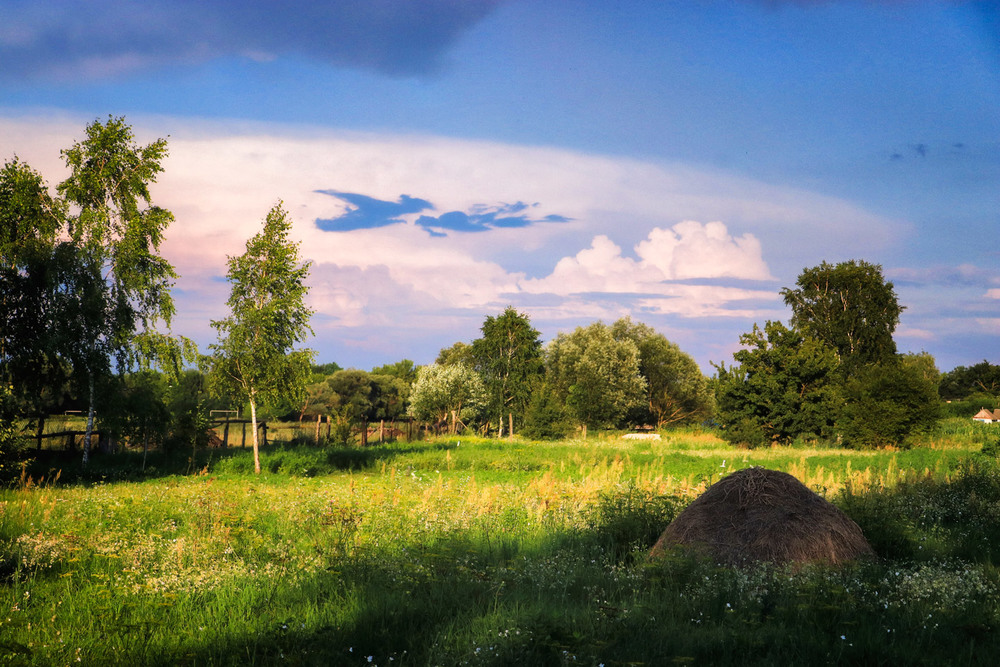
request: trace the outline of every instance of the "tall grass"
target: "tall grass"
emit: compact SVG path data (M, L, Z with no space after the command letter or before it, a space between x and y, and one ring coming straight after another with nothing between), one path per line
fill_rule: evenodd
M250 455L240 449L211 452L192 475L168 474L169 460L141 479L119 476L98 456L89 472L65 471L58 481L31 479L0 493L0 664L314 664L318 665L787 664L800 663L991 664L1000 647L1000 578L994 565L1000 537L1000 470L973 445L891 452L856 452L808 447L745 451L731 449L706 432L678 432L659 442L636 443L609 436L544 444L459 437L350 450L274 445L263 452L261 477L249 474ZM645 552L672 517L713 480L750 464L787 470L840 504L864 529L882 558L847 568L722 568L678 554L658 563L646 563Z

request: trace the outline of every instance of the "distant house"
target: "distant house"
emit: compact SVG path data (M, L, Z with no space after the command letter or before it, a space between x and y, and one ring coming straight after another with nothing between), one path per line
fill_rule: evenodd
M1000 423L1000 409L992 411L982 408L973 418L973 420L985 423Z

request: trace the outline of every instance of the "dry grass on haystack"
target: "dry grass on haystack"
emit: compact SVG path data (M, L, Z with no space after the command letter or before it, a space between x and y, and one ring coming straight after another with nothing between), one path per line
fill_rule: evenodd
M738 471L713 484L670 523L650 552L651 557L661 556L671 547L691 548L721 562L735 564L750 561L767 561L777 563L800 563L815 562L838 563L874 554L857 524L837 508L787 473L756 467Z

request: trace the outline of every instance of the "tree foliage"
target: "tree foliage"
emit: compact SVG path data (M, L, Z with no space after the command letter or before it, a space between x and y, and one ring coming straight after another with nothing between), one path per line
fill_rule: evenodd
M944 374L940 379L940 391L942 398L951 400L967 398L975 394L983 394L991 396L995 399L1000 397L1000 365L992 364L986 360L968 367L959 366Z
M658 429L667 424L684 424L702 421L711 417L714 409L714 396L706 379L694 359L661 334L645 324L632 322L630 318L623 318L612 324L612 335L618 340L632 340L639 350L639 372L646 382L646 404L634 412L633 420L637 423L653 423Z
M591 427L606 428L617 427L625 422L630 411L643 404L647 384L640 372L640 353L636 343L628 339L617 340L611 329L600 321L585 327L579 327L570 334L559 334L549 345L546 351L546 367L547 377L560 400L564 401L578 421Z
M529 438L543 440L559 439L567 436L574 429L574 422L572 416L564 403L548 383L543 382L534 389L528 405L520 434Z
M183 356L193 354L193 343L168 334L174 308L169 289L176 275L171 265L158 254L165 230L173 218L172 213L152 204L149 188L161 171L167 143L162 138L144 146L138 145L125 119L109 117L106 122L96 121L86 127L86 137L61 153L71 174L57 187L58 197L51 196L40 175L15 158L0 173L0 248L3 258L0 314L9 325L0 341L0 352L6 376L15 380L25 396L34 396L37 382L57 384L67 368L72 367L72 377L87 396L88 417L83 456L87 463L97 400L96 385L116 370L119 380L132 368L167 364L177 370ZM41 413L39 401L31 401Z
M455 343L451 346L440 350L434 364L441 366L445 366L462 363L474 367L476 362L473 352L472 345L460 341Z
M899 305L893 284L883 279L881 267L862 261L851 260L834 265L823 262L819 266L805 269L799 276L794 289L786 288L781 291L785 302L792 310L791 326L806 335L818 339L835 350L844 369L849 372L858 366L886 361L895 356L896 348L892 336L904 308Z
M507 307L499 316L487 316L481 328L482 337L472 342L472 353L476 368L483 378L489 401L488 413L497 419L502 430L505 417L509 415L520 422L524 415L533 392L544 372L540 334L532 327L528 318L511 307Z
M220 338L213 346L213 380L222 391L250 404L255 470L260 472L257 420L257 406L292 401L300 405L313 354L311 350L294 348L313 332L308 322L313 312L305 303L309 262L300 263L298 245L289 239L291 223L280 202L267 213L262 230L248 241L243 255L228 258L228 275L232 291L227 302L230 310L229 318L211 322Z
M717 365L717 415L723 427L723 437L735 444L754 446L774 443L787 444L799 436L829 438L834 434L834 425L840 411L840 398L834 375L837 364L836 353L827 344L769 320L762 329L755 325L752 332L741 336L740 343L744 348L734 353L735 366L727 367L723 364Z
M96 333L108 337L108 348L114 355L119 372L147 362L169 340L156 336L156 324L161 321L167 328L175 311L170 289L176 274L172 266L158 254L166 229L175 217L167 210L153 204L149 188L163 170L162 161L167 157L167 141L161 138L145 146L137 144L133 132L123 118L109 117L106 123L96 121L86 127L86 138L61 153L72 174L57 187L71 208L68 231L74 242L99 269L108 287L106 310L111 319L107 331Z
M372 369L371 374L378 375L389 376L400 379L410 386L416 381L417 373L417 368L413 361L408 359L404 359L391 364L386 364Z
M843 391L845 400L842 414L838 425L845 444L858 448L869 448L905 445L912 436L927 432L937 421L940 404L936 381L926 371L926 365L919 357L902 355L895 359L863 367L846 380Z
M419 368L417 380L413 386L410 398L409 414L420 420L443 422L460 418L465 424L476 419L486 406L486 391L480 376L472 367L462 362L447 365L433 364Z
M379 386L372 375L364 371L352 369L338 371L329 377L327 381L333 395L333 408L350 419L353 424L362 420L369 421L376 419L380 395Z
M43 414L47 406L46 389L63 384L68 375L55 329L61 317L56 297L60 271L57 235L65 226L65 207L61 201L51 197L41 175L16 158L0 168L0 323L0 383L10 388L10 405L19 405L18 413Z

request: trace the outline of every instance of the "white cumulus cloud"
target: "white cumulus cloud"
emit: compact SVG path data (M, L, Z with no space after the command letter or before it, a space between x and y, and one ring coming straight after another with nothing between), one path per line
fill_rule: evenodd
M662 314L675 314L693 317L731 315L744 317L753 310L744 308L730 311L725 307L729 302L771 300L778 296L774 291L711 285L679 284L672 281L723 278L758 281L774 279L763 259L760 242L751 233L735 238L730 235L725 224L717 221L705 224L685 220L668 229L654 228L646 239L635 246L636 259L622 255L621 248L604 235L595 236L590 247L572 256L560 259L551 274L545 278L523 280L520 287L527 293L568 296L589 293L631 294L643 297L636 303L640 308Z

